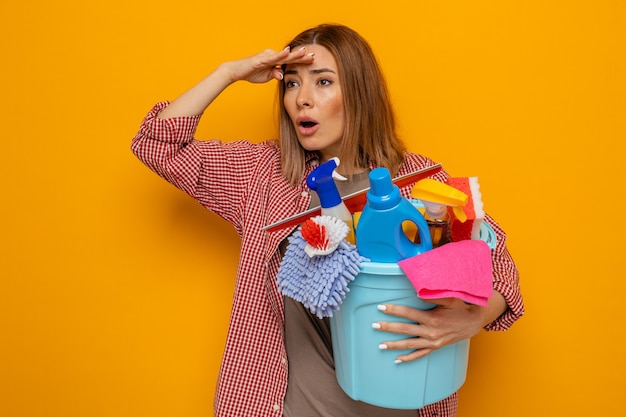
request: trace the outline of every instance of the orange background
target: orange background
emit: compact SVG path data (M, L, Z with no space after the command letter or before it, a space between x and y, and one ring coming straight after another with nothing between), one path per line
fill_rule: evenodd
M625 415L626 407L621 399L625 366L623 350L625 271L623 260L625 154L621 145L626 136L626 5L622 0L501 2L495 0L392 2L361 0L301 3L185 1L21 2L2 0L0 18L2 117L0 296L0 415L8 417L209 416L228 321L239 242L232 228L146 169L130 154L129 143L143 117L157 100L172 99L224 61L282 46L297 32L324 21L349 24L369 39L385 70L398 113L402 133L410 149L431 156L456 176L478 175L486 207L509 234L509 245L521 271L527 314L508 333L482 333L472 341L469 376L461 392L459 416ZM274 136L273 107L274 85L253 86L241 83L222 94L200 124L198 138L262 139Z

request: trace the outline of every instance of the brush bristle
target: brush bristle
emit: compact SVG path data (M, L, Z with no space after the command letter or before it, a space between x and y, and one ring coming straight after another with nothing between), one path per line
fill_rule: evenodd
M322 224L317 223L311 219L310 219L303 223L301 231L302 237L306 240L308 244L317 249L324 250L328 248L329 239L326 227Z

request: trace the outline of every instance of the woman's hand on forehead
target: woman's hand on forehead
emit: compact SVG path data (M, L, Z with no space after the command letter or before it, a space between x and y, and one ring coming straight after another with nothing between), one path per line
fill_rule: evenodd
M228 62L231 81L245 80L254 83L264 83L273 79L282 80L284 76L282 69L282 65L295 64L311 64L314 60L314 55L307 53L306 48L298 48L292 52L288 47L278 52L271 49L266 50L250 57L239 60Z

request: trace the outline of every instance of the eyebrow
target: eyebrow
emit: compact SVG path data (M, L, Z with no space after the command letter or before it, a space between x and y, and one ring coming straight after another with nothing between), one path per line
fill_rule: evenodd
M325 73L329 72L330 73L336 74L337 73L333 70L329 68L319 68L317 69L313 69L309 70L310 75L311 74L316 74ZM287 70L286 69L285 74L298 74L298 71L294 69L290 69L292 70Z

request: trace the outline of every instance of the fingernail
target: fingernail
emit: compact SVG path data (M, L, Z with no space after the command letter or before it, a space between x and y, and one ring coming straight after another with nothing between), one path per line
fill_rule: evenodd
M288 46L290 45L286 46L284 50L286 51L290 51L290 46Z
M374 322L376 323L372 323L372 328L375 329L380 329L381 327L380 323Z
M382 343L383 344L379 344L379 346L378 346L380 350L387 350L388 348L388 346L386 344Z
M312 53L308 53L307 56L311 56L314 57L315 55L315 53L311 52Z
M304 45L303 47L299 48L299 50L304 50L305 49Z
M386 311L387 308L386 305L378 305L377 308L380 311Z
M399 364L403 362L402 360L398 359L397 358L394 362L395 364Z
M282 81L284 77L285 76L281 73L279 73L279 79Z

